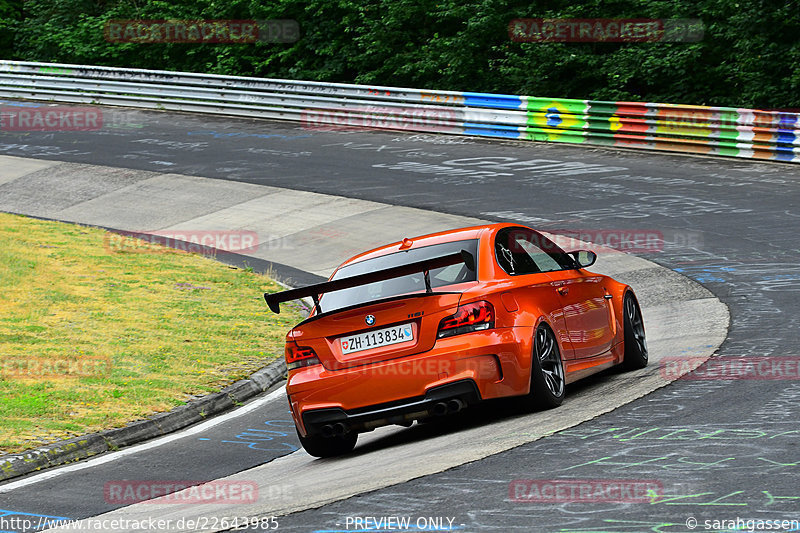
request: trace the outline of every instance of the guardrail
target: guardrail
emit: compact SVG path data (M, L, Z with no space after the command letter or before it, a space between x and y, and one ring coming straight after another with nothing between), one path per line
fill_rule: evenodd
M309 128L349 128L386 129L482 136L535 141L578 143L616 147L640 148L800 163L800 113L739 108L565 99L301 81L64 64L0 61L0 96L39 101L98 104L299 121Z

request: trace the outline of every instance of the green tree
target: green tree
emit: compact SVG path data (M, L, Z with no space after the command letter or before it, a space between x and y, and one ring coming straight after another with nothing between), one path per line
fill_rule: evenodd
M22 0L0 0L0 58L11 59L15 59L14 46L14 39L22 18Z
M0 1L0 50L3 56L36 61L48 61L383 85L589 99L649 101L770 108L800 107L800 10L795 0L587 0L579 3L531 0L177 0L26 0L22 11L18 2ZM703 40L692 43L521 43L509 39L508 23L515 18L594 18L701 18L706 29ZM301 37L296 43L213 44L156 43L152 44L107 42L102 29L112 19L169 19L295 19L301 27Z

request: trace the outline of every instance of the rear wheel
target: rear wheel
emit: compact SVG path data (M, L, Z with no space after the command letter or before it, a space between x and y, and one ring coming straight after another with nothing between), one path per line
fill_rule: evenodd
M625 294L623 311L624 313L624 354L623 367L627 370L633 370L643 368L648 365L648 351L646 342L644 324L640 308L636 299L631 292Z
M310 455L321 458L333 457L348 453L354 449L357 439L357 433L353 432L349 432L343 435L330 437L314 436L304 437L298 432L298 437L303 447Z
M565 396L565 375L558 345L554 334L548 325L543 323L537 328L534 340L534 347L532 360L530 393L524 399L529 408L544 409L556 407L562 404Z

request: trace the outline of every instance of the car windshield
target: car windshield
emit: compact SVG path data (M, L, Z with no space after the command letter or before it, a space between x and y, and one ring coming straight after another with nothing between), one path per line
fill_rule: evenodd
M340 268L333 277L333 280L342 279L370 272L374 272L411 263L447 255L464 250L469 252L477 259L478 239L456 241L401 251L351 264ZM419 273L386 280L326 294L320 299L320 308L325 312L399 295L417 292L425 290L424 275ZM469 269L465 264L459 263L430 271L431 288L437 288L460 283L477 280L477 272Z

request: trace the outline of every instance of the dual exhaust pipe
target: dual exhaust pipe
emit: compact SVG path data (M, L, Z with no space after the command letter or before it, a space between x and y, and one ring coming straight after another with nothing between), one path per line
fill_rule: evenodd
M459 399L450 399L452 400L442 401L435 403L431 409L431 413L435 416L442 416L459 412L465 407L465 403Z
M348 430L347 426L343 422L339 422L332 424L327 424L321 427L321 432L322 436L327 438L344 435Z
M437 402L431 407L430 412L433 416L442 416L459 412L466 406L465 402L460 399L449 399L451 400ZM320 429L321 435L326 438L345 436L349 429L345 423L341 422L323 425Z

